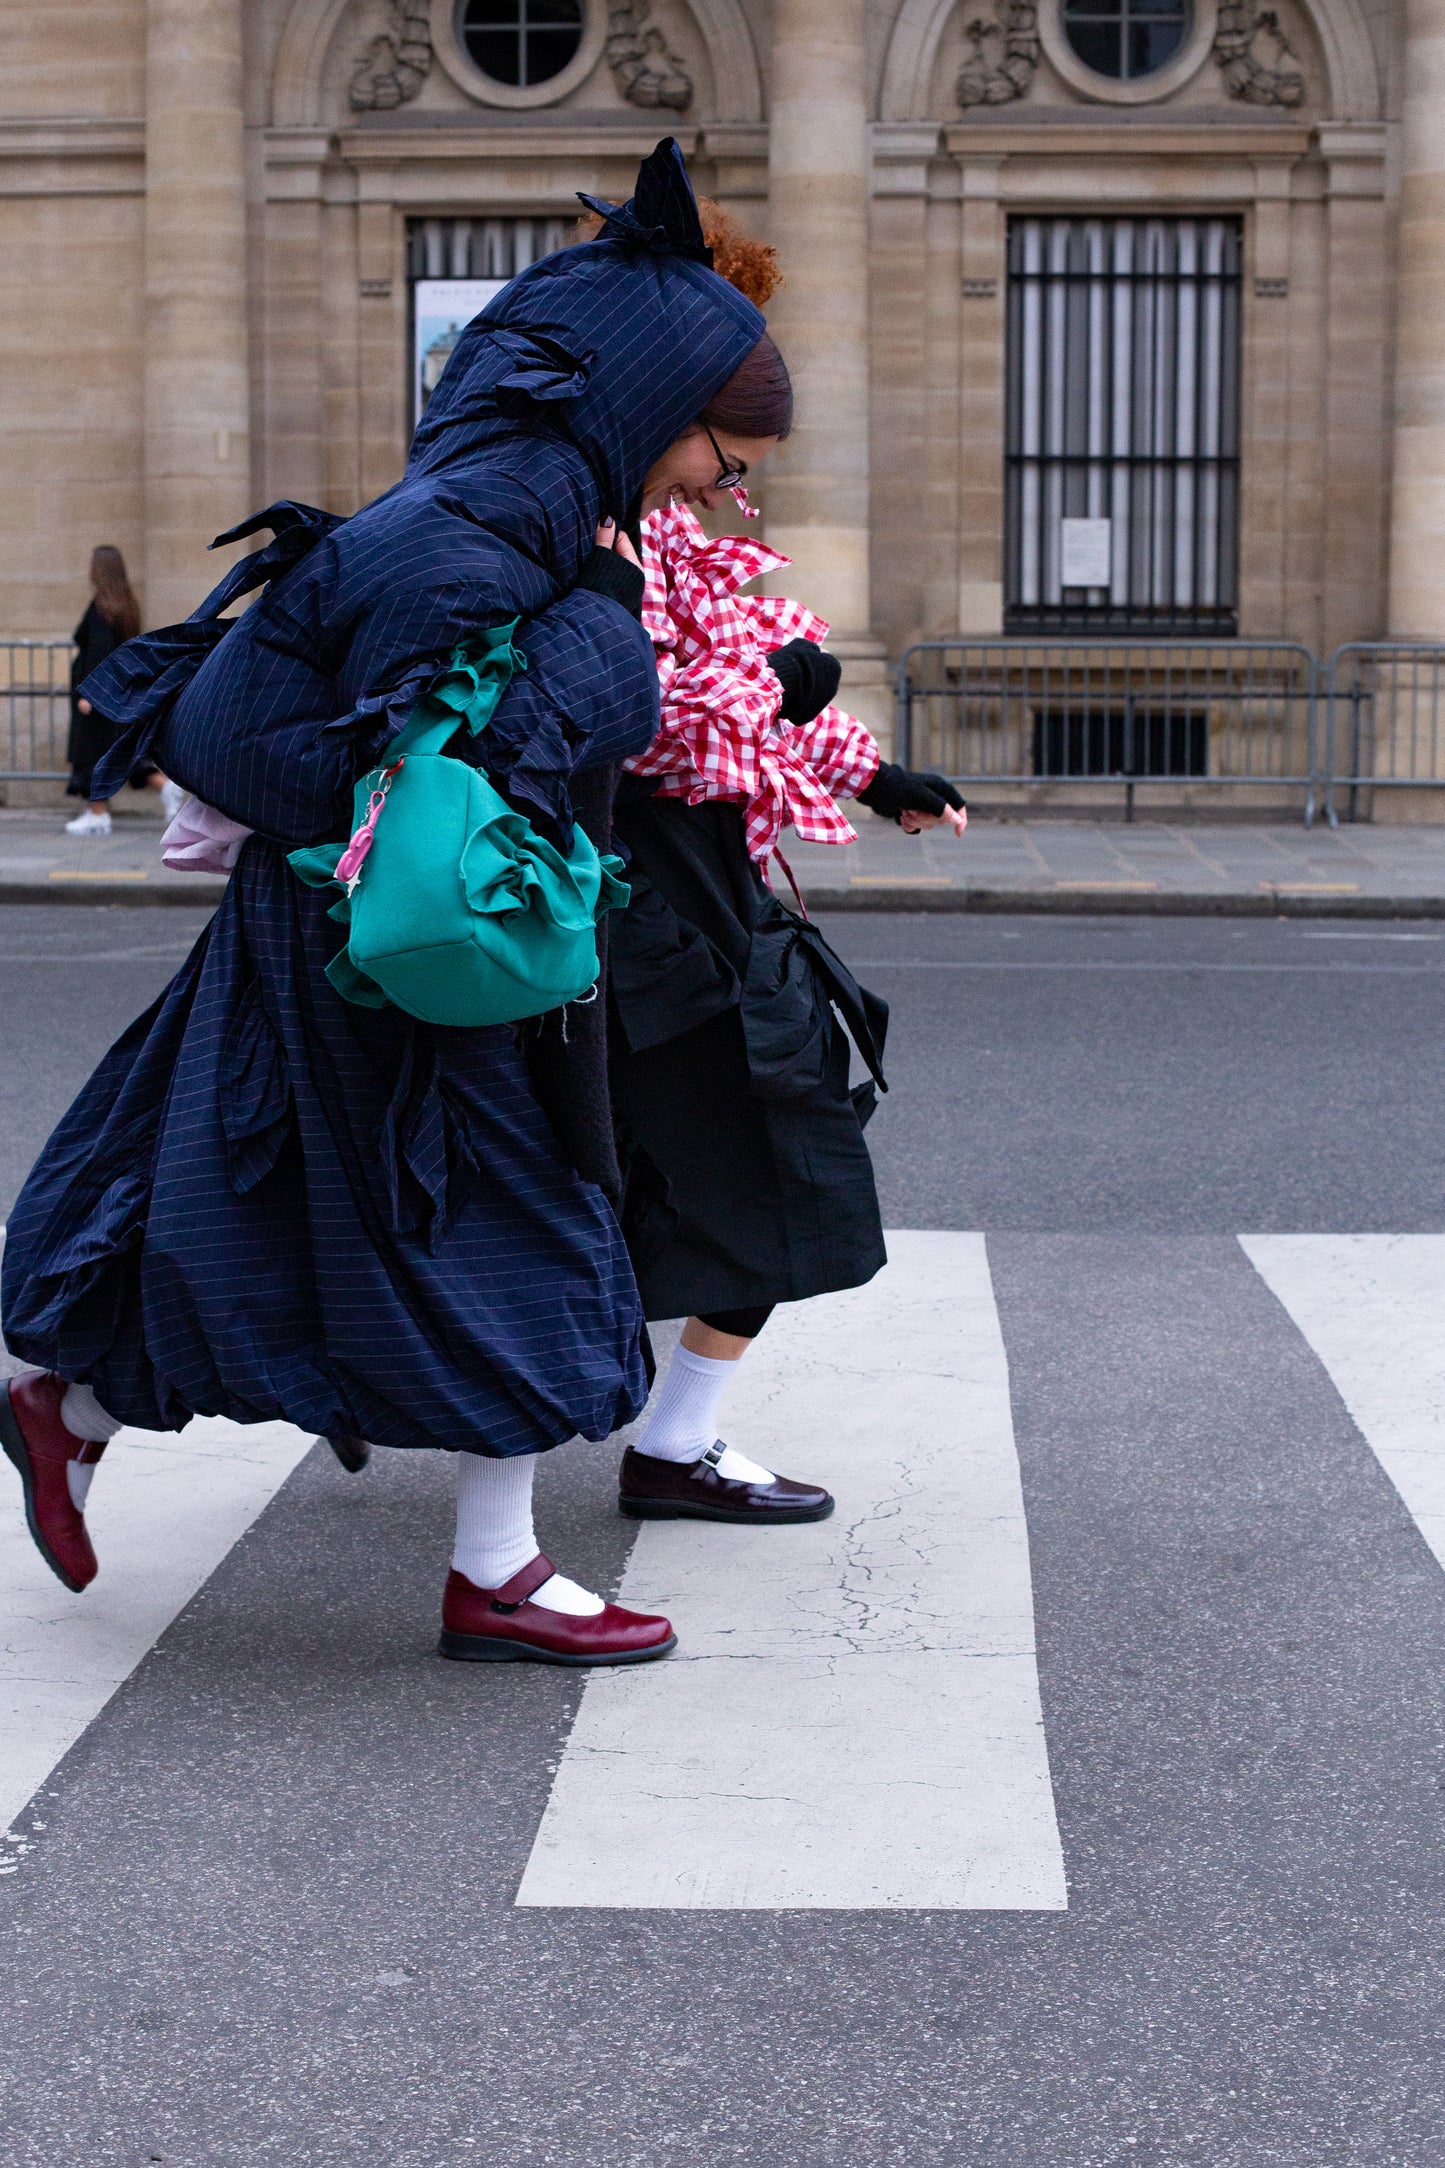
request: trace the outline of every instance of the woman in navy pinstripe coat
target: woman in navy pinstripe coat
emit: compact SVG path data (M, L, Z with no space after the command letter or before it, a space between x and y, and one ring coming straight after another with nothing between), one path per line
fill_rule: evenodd
M274 540L235 569L189 622L128 643L87 684L92 703L122 730L108 763L122 776L142 756L252 831L216 917L171 985L113 1048L52 1136L14 1208L4 1258L4 1329L13 1352L42 1368L0 1400L0 1438L24 1478L32 1529L61 1577L78 1589L96 1570L82 1516L89 1467L120 1423L180 1429L195 1411L460 1451L475 1558L525 1545L525 1556L486 1577L483 1623L450 1605L448 1653L617 1661L664 1653L671 1629L588 1599L534 1553L529 1500L534 1455L578 1433L600 1440L636 1413L645 1396L638 1297L611 1204L572 1166L534 1095L512 1029L452 1030L346 1004L323 975L344 934L286 865L287 850L347 834L354 779L373 765L463 634L517 617L528 666L505 693L477 754L517 808L569 848L572 774L641 749L657 726L651 646L634 617L584 579L601 520L623 514L645 479L762 338L761 315L712 271L679 152L669 140L644 164L632 203L607 213L601 237L534 265L466 329L417 432L404 480L349 521L284 502L234 532L270 527ZM236 596L266 582L263 597L238 620L220 617Z

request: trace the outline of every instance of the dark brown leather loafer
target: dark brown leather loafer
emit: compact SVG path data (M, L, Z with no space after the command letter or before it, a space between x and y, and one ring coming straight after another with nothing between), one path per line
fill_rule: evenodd
M698 1462L674 1463L627 1449L620 1468L619 1509L626 1516L643 1519L689 1518L748 1525L786 1525L823 1520L833 1512L835 1501L825 1489L776 1477L767 1485L722 1478L716 1466L726 1447L718 1440Z

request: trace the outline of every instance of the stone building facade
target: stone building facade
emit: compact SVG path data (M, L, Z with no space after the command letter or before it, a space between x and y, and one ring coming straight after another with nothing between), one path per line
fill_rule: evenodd
M666 131L682 141L698 185L778 246L787 278L769 314L799 387L799 421L764 494L768 536L797 560L788 583L834 621L858 704L880 714L885 660L915 638L1050 629L1294 639L1319 652L1347 639L1445 630L1445 0L760 0L48 0L9 0L0 147L6 489L0 495L0 633L50 633L75 621L92 544L116 541L137 571L147 623L185 614L215 569L203 546L222 527L282 495L348 512L392 483L456 311L564 235L579 189L623 197L640 156Z

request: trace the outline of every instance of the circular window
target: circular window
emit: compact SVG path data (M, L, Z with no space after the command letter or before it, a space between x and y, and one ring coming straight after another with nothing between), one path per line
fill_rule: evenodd
M1161 101L1175 94L1207 64L1219 25L1219 0L1057 0L1057 5L1044 2L1037 14L1038 35L1049 61L1064 82L1089 102L1136 106Z
M568 68L578 54L584 32L583 0L462 0L457 19L460 44L478 69L492 81L524 90L550 81Z
M1168 66L1179 54L1191 28L1188 0L1066 0L1061 15L1068 44L1079 60L1098 75L1118 81L1131 81L1152 75Z

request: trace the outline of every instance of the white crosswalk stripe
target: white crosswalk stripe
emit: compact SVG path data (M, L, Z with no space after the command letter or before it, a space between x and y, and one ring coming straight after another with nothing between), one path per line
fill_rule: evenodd
M890 1266L871 1286L779 1311L730 1392L725 1421L748 1451L836 1490L839 1511L821 1525L762 1531L677 1522L643 1524L619 1600L672 1616L681 1645L665 1664L591 1675L517 1899L520 1905L698 1908L1065 1908L1067 1896L1039 1703L1027 1537L1009 1404L1007 1364L981 1235L908 1232L889 1236Z
M244 1427L216 1418L196 1418L181 1435L122 1430L111 1443L93 1481L86 1518L103 1569L88 1590L76 1598L55 1579L35 1549L24 1522L19 1481L7 1462L0 1459L0 1830L5 1828L256 1518L310 1447L311 1439L287 1424L271 1423Z
M1438 1561L1445 1566L1445 1234L1294 1235L1240 1236L1242 1247L1329 1374L1357 1426L1383 1466Z
M727 1428L744 1448L836 1489L840 1511L823 1525L759 1532L684 1523L643 1524L620 1590L622 1601L669 1612L681 1646L663 1665L590 1676L519 1891L519 1905L634 1908L1063 1909L1067 1893L1040 1711L1027 1537L1011 1423L1007 1367L982 1236L909 1232L889 1236L891 1265L869 1288L781 1310L741 1372L727 1405ZM28 1541L13 1472L0 1465L0 1829L8 1824L279 1490L310 1444L291 1426L199 1419L181 1437L122 1431L96 1475L89 1516L104 1570L79 1600L55 1583ZM1320 1361L1440 1563L1445 1566L1445 1235L1242 1235L1243 1249Z

